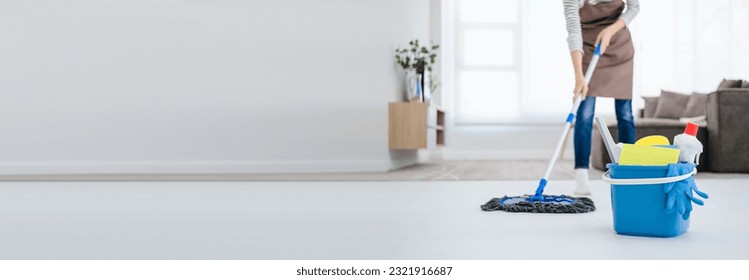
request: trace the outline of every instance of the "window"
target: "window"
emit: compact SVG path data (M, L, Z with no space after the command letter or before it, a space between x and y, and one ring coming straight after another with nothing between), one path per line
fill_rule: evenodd
M447 23L443 35L451 43L443 50L450 50L448 68L445 85L450 85L451 98L448 103L453 114L451 125L556 125L565 119L572 105L571 99L574 80L566 38L567 34L562 2L547 1L491 0L445 0ZM595 112L599 115L614 115L613 100L609 98L598 98ZM639 57L648 50L638 49ZM643 15L639 15L635 23L643 20ZM636 77L635 81L636 95L638 82Z
M455 27L456 49L455 74L456 88L455 108L456 114L454 120L456 124L477 124L500 123L520 119L522 112L522 49L520 12L521 0L456 0Z

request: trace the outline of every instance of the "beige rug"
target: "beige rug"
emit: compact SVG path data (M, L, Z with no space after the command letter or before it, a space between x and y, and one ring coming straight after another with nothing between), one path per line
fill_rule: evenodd
M548 163L546 160L469 160L462 161L454 160L424 163L389 172L343 173L304 173L282 174L163 174L145 175L139 174L119 175L45 175L23 176L0 176L0 180L5 181L109 181L113 180L136 181L441 181L464 180L537 180L542 176ZM573 161L562 161L557 163L550 179L557 180L569 180L574 179ZM600 178L602 172L592 169L590 170L591 178Z
M164 174L144 175L140 174L94 175L45 175L23 176L0 176L0 181L455 181L462 180L466 181L501 180L538 180L543 175L548 164L547 160L446 160L446 161L423 163L390 172L350 173L305 173L283 174ZM549 180L574 180L575 174L573 161L569 160L557 162ZM749 179L749 174L723 174L702 172L697 174L697 178L738 178ZM595 169L589 169L589 175L591 179L596 180L600 179L603 172Z

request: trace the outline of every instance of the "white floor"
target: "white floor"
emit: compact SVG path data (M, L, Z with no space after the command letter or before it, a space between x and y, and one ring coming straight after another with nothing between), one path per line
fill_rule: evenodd
M691 227L685 235L669 239L620 236L613 232L608 188L602 181L594 181L594 200L598 208L595 213L573 215L490 213L480 211L479 205L496 196L530 193L535 189L536 181L414 182L0 182L0 259L749 259L749 204L749 181L742 179L697 179L698 186L711 195L704 207L697 207L693 213ZM572 193L573 181L552 181L546 193Z

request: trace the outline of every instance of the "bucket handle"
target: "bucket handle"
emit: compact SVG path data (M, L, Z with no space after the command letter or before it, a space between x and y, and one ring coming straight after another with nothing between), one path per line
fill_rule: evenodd
M656 178L627 179L615 179L610 177L610 171L606 171L602 176L602 180L607 183L617 185L637 185L658 184L662 184L676 182L684 180L696 174L697 172L696 167L692 172L682 175L670 177Z

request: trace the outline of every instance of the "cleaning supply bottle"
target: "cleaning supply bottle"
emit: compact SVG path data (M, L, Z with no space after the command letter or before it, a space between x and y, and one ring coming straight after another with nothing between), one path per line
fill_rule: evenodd
M694 123L689 122L686 127L684 133L675 136L673 144L679 147L680 151L679 162L699 164L699 157L703 150L703 145L696 137L699 125Z

